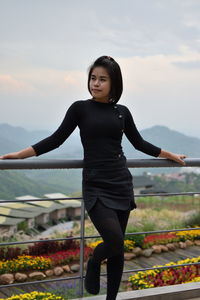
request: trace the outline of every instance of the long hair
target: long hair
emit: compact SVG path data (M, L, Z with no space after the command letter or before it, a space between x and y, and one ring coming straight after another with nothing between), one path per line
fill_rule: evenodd
M91 76L91 75L95 67L104 67L108 73L110 77L111 83L111 88L109 97L109 101L112 102L117 103L119 100L121 96L123 89L123 83L121 71L119 64L111 57L109 56L102 56L95 60L95 62L89 67L88 78L88 89L91 95L91 93L89 84Z

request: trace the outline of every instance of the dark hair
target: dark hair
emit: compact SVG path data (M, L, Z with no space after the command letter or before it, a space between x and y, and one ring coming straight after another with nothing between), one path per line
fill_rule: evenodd
M91 93L89 84L90 80L91 74L95 67L104 67L107 71L110 77L111 83L111 89L109 97L111 103L112 102L117 103L119 100L121 96L123 89L123 84L121 70L119 65L118 64L112 57L108 56L101 56L89 67L88 80L88 89L91 95Z

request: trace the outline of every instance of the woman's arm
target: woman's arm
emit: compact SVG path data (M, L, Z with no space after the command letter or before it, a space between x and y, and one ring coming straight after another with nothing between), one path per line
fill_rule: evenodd
M185 163L183 159L187 157L186 155L181 154L177 154L163 150L162 149L159 155L160 158L164 158L175 161L176 162L182 165L185 165Z
M22 159L34 156L36 156L36 153L32 147L29 147L27 148L17 152L10 153L0 156L0 159Z
M81 105L83 101L76 101L71 105L67 111L65 116L61 124L57 130L50 136L33 145L31 145L34 150L36 154L36 156L46 153L55 149L59 147L71 134L75 129L78 124L79 116L81 109Z
M161 152L161 148L154 145L143 139L143 138L140 134L134 122L132 115L129 110L125 105L124 107L124 132L126 136L130 142L135 148L136 149L142 152L151 156L157 157L159 156Z
M0 156L0 159L22 159L43 154L52 150L53 150L61 145L68 137L73 131L76 127L78 123L78 115L79 103L82 101L76 101L71 105L67 111L64 119L59 127L52 135L33 145L32 146L17 152L10 153Z
M176 154L162 149L150 143L143 139L138 130L133 120L133 118L130 112L126 106L125 109L125 133L127 137L131 143L136 149L145 153L152 156L169 159L177 162L182 165L186 165L183 159L186 158L186 155L180 154Z

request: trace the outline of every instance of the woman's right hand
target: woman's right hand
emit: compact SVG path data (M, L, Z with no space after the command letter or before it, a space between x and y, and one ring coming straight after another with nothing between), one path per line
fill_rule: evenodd
M19 152L12 152L14 153L10 153L0 156L1 161L2 160L7 159L19 159L20 157L19 156Z
M10 153L0 156L0 159L22 159L34 156L36 156L36 152L35 151L32 147L29 147L27 148L17 152Z

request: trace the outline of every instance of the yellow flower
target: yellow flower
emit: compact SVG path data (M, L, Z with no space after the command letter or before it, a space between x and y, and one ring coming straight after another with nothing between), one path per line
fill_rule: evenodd
M34 291L33 292L19 295L14 295L8 298L4 299L0 299L1 300L23 300L21 299L28 300L46 300L64 300L64 298L60 296L56 296L55 294L50 293L46 293Z
M98 240L94 242L88 244L88 246L94 249L94 247L95 249L97 245L103 242L102 240Z

